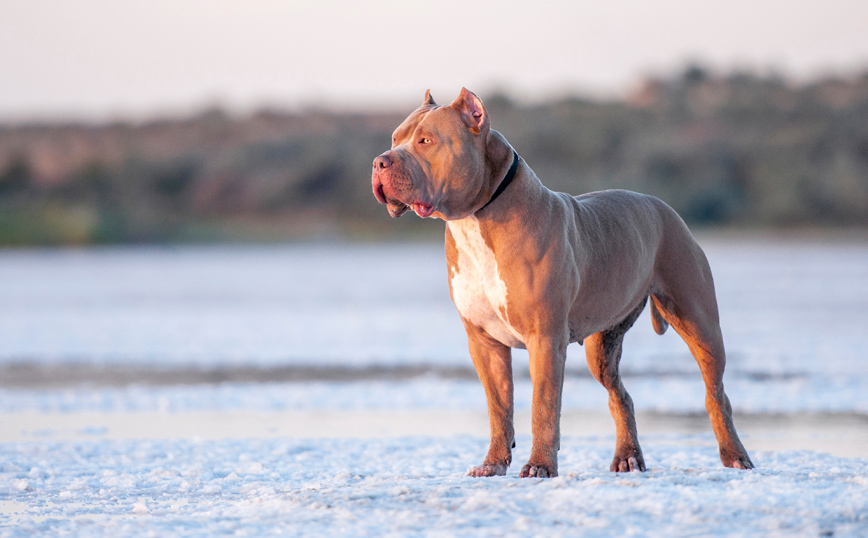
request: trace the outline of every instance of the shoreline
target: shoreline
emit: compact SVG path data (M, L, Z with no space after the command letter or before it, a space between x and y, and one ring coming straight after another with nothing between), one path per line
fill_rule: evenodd
M23 389L107 388L112 387L147 386L213 385L227 383L251 384L315 382L350 383L368 381L402 381L423 378L432 378L447 381L478 381L478 375L471 365L403 364L377 363L358 365L316 365L308 363L274 365L234 364L212 365L183 365L161 364L145 365L97 364L81 362L53 363L19 361L0 364L0 389ZM626 367L621 370L621 376L625 379L649 378L666 379L680 378L701 379L698 372L688 372L678 369L657 369L646 371ZM801 373L773 373L727 371L727 379L741 378L759 381L800 379L806 376ZM568 364L564 373L567 379L593 379L585 364ZM529 370L526 364L514 363L514 380L530 380Z

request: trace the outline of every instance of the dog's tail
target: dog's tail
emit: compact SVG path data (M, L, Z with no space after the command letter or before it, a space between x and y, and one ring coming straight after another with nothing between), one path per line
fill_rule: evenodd
M652 300L650 302L650 309L653 328L658 335L663 335L669 327L669 323L665 320L657 307L657 302L656 298L652 296Z

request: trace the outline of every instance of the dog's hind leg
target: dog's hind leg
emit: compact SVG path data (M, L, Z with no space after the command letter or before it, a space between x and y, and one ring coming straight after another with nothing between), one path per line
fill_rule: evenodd
M632 400L620 380L619 367L624 335L633 324L645 306L647 297L624 321L608 330L596 333L584 339L584 344L588 365L593 375L609 392L609 407L616 424L616 448L610 470L616 472L645 471L645 464L638 438Z
M694 240L690 239L668 249L668 254L659 265L658 279L651 297L660 313L685 341L701 370L706 389L706 407L719 447L721 462L727 467L750 469L754 467L735 430L730 402L724 390L723 377L726 359L712 275L705 255Z

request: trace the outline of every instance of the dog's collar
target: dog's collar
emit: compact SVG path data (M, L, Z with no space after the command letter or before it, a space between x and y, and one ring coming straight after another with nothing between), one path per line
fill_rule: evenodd
M519 162L519 156L513 149L513 161L506 175L489 200L479 211L480 211L489 205L502 194L513 180L516 174Z

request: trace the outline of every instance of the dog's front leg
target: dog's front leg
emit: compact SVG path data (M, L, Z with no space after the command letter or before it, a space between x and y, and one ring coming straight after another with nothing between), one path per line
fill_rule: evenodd
M486 394L490 424L490 445L488 453L482 465L475 467L468 472L469 476L479 477L501 475L505 475L512 458L511 450L514 445L513 400L513 384L511 354L510 348L494 340L482 331L471 324L466 324L470 353L479 378L484 388Z
M555 477L558 473L557 453L559 449L560 437L559 427L566 352L568 340L563 338L542 337L528 343L531 381L533 386L532 409L532 428L533 442L530 458L520 471L520 477Z

